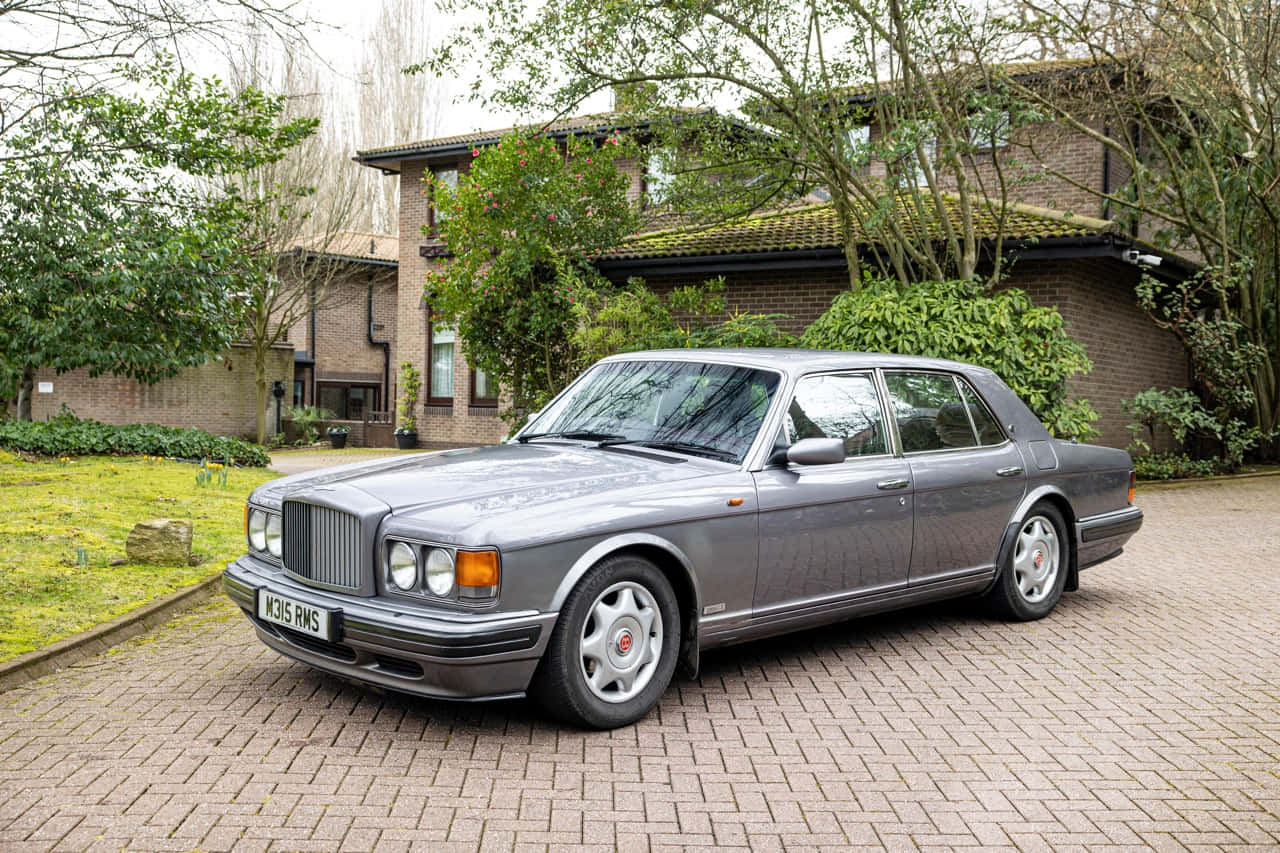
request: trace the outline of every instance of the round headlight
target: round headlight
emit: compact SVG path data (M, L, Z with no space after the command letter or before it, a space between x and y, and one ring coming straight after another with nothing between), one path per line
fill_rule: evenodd
M408 543L398 542L390 550L388 557L388 563L390 579L393 585L403 591L410 591L417 585L418 568L417 555L414 549Z
M268 515L265 530L265 539L267 551L273 556L279 558L282 552L282 523L280 515L273 513Z
M426 575L428 589L437 596L447 596L453 588L455 571L453 558L447 550L433 547L428 554L426 565Z
M248 525L248 537L250 546L257 551L265 551L267 546L267 537L266 533L267 523L267 513L259 509L252 509L249 514Z

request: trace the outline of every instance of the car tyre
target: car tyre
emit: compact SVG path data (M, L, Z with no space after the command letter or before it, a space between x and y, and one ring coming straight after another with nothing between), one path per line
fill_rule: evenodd
M1070 546L1066 525L1059 510L1047 501L1032 506L1019 523L1015 540L996 583L986 596L988 604L997 615L1016 621L1030 621L1042 618L1053 610L1061 596L1069 570Z
M599 730L629 725L644 717L658 702L674 674L680 643L681 626L677 600L667 577L649 560L628 553L601 560L574 588L565 601L530 688L530 697L550 716L569 723Z

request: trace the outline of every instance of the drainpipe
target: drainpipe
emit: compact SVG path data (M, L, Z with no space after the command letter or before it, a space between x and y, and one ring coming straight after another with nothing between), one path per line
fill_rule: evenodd
M374 275L371 271L368 275L367 306L367 340L370 345L382 347L384 364L383 371L383 402L384 410L388 410L389 402L390 368L390 341L374 339L374 287L373 283Z
M318 367L316 350L317 346L317 321L316 298L316 286L313 281L310 288L310 301L311 307L309 320L310 350L309 354L312 364L310 371L310 401L312 406L318 406L317 391L317 377Z

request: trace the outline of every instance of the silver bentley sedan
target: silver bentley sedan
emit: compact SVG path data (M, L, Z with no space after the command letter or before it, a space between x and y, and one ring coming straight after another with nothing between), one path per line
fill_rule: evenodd
M528 695L554 716L577 725L607 728L630 724L655 707L677 668L696 676L702 650L946 598L974 596L1010 620L1033 620L1049 615L1064 591L1076 590L1080 570L1116 555L1141 524L1130 457L1124 451L1055 440L997 375L973 365L918 357L790 350L675 350L616 355L589 368L506 444L392 458L282 478L256 489L246 509L247 554L226 567L223 584L268 646L289 657L335 675L411 694L463 700Z

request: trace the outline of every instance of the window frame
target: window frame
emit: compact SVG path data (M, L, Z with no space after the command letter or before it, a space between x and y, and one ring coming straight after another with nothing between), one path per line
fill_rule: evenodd
M437 325L449 328L428 318L426 337L427 341L426 352L424 405L428 407L445 407L452 408L455 404L454 387L450 387L448 396L439 396L435 392L433 377L433 362L434 336ZM454 378L453 386L456 386L457 354L457 332L453 330L454 337L451 374Z
M321 405L322 390L336 388L342 390L343 402L343 411L338 413L337 420L343 420L354 421L363 419L363 414L359 417L351 417L350 408L351 400L350 393L351 389L358 388L372 392L372 402L364 406L364 411L378 411L381 393L381 386L367 381L345 380L334 380L319 378L316 381L316 394L315 405Z
M902 456L895 420L888 406L888 394L880 368L869 367L865 368L844 368L804 373L796 378L782 408L780 422L772 444L773 450L781 446L778 442L779 438L785 436L790 407L803 383L810 379L826 377L865 376L870 378L876 394L884 429L885 452L853 456L846 456L841 465L863 460L882 460L888 458L898 458ZM793 467L793 463L787 462L786 467ZM801 466L807 468L827 466ZM793 444L789 442L785 445L789 448Z
M447 216L442 217L438 215L437 201L435 188L441 174L450 172L454 174L452 188L456 189L462 172L459 164L455 162L452 166L428 166L426 170L431 173L433 180L428 207L428 227L432 234L438 233L438 224L448 218Z
M470 398L470 406L474 408L491 408L496 409L499 403L499 399L496 393L491 397L481 397L477 395L477 375L479 371L475 368L469 368ZM491 377L489 382L493 383Z
M1003 447L1011 441L995 410L968 380L960 373L938 369L894 368L880 369L886 393L885 403L889 406L895 440L903 457L913 457L929 454L933 454L980 451ZM898 374L935 375L949 377L964 410L975 441L975 445L964 447L947 447L910 451L906 451L902 445L899 433L897 416L893 413L888 387L887 378L890 373ZM1002 435L1002 441L995 444L981 444L979 433L971 413L965 404L962 390L964 386L968 388L975 400L985 407Z

